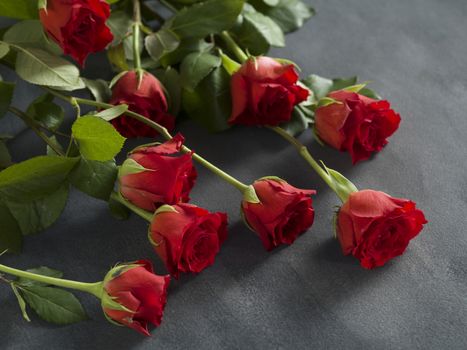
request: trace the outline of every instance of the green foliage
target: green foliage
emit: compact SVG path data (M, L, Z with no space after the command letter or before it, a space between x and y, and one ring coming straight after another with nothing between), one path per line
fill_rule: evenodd
M121 150L125 140L115 129L113 126L102 119L94 116L84 116L76 120L72 127L72 135L78 143L80 152L87 160L106 161L113 159L117 153Z
M6 82L0 80L0 119L6 114L11 103L13 96L15 85L14 83Z
M204 78L211 73L214 69L219 67L222 61L219 57L206 53L198 52L186 56L181 65L180 70L180 76L182 87L192 92Z
M230 127L227 121L230 116L231 110L230 81L230 77L223 67L217 67L207 77L203 79L193 91L183 90L182 100L183 106L189 117L200 123L210 131L215 132L224 130Z
M54 98L51 94L46 94L37 98L31 103L27 109L26 114L36 122L45 127L49 129L54 131L58 129L62 123L65 115L64 111L62 107L52 102Z
M145 37L145 47L149 54L155 61L159 61L161 57L177 49L180 44L180 38L173 31L166 29L162 29Z
M70 174L69 180L71 184L81 191L93 197L104 200L108 200L113 189L118 172L116 164L114 160L111 160L104 162L89 160L82 158L77 166Z
M18 253L21 251L22 243L22 235L21 230L17 222L6 205L0 202L0 220L1 224L0 235L0 249L2 252L6 250L10 253Z
M154 72L156 77L160 80L162 84L165 89L166 96L168 101L168 112L175 116L179 113L181 106L181 99L182 89L181 82L179 74L177 70L169 67L165 69L160 69Z
M2 0L0 3L0 16L8 17L16 19L33 19L38 18L38 4L37 0L16 0L12 1Z

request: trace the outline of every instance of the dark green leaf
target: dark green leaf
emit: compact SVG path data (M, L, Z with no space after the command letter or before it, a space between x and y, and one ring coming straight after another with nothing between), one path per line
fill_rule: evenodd
M41 96L40 98L31 103L27 110L27 114L34 120L43 126L54 131L58 129L63 122L65 113L62 107Z
M8 44L1 42L0 43L0 59L7 55L9 53L10 49Z
M220 57L216 56L206 53L193 53L185 57L182 63L180 69L180 73L181 83L184 88L188 90L193 91L200 82L210 73L216 68L220 66L222 61Z
M145 37L145 47L149 54L155 61L159 61L161 57L177 49L180 44L180 39L175 33L170 30L162 29Z
M32 273L50 277L58 278L62 278L64 274L60 271L46 267L47 266L40 266L40 267L29 269L26 271ZM24 278L19 278L16 283L20 284L22 286L34 286L32 285L46 286L46 284L28 279Z
M166 95L168 102L168 110L172 115L177 116L180 110L181 100L181 84L179 75L176 69L169 67L165 69L160 69L155 72L156 77L160 80L165 89Z
M301 109L297 106L296 106L293 111L291 120L288 122L280 125L280 127L284 129L286 131L293 136L297 135L301 133L307 129L311 121Z
M42 319L55 324L63 325L70 324L88 319L87 318L86 314L79 301L74 295L67 291L56 288L39 286L31 286L27 287L21 287L21 291L28 304Z
M357 80L358 80L356 76L352 76L354 77L344 78L336 78L332 80L333 82L333 84L330 91L334 91L343 89L350 86L357 84Z
M273 19L281 28L285 33L288 33L296 30L303 26L304 22L308 19L312 17L315 13L314 9L303 2L299 0L279 0L276 6L265 11L265 14Z
M179 45L177 49L164 55L164 56L160 58L160 64L165 67L171 66L176 64L183 60L188 54L195 52L206 52L210 51L213 47L213 43L208 43L203 39L198 40L194 40L191 38L187 38L189 39L182 40Z
M8 149L4 141L0 140L0 170L6 168L12 164L12 162L10 154Z
M0 202L0 251L2 252L6 250L11 253L18 253L21 251L22 243L22 237L21 230L17 223L16 219L15 219L6 205Z
M61 151L61 155L62 154L66 153L65 152L62 146L54 135L48 137L50 143L53 144L54 148L52 148L48 143L47 148L47 155L52 156L59 156L60 154L59 154L54 150L56 149Z
M101 111L95 114L94 116L98 117L106 121L109 121L118 117L125 113L128 109L128 105L124 104L120 104Z
M52 225L60 216L66 204L68 196L68 185L64 184L58 189L52 193L41 198L27 201L13 200L7 200L6 204L17 221L23 234L26 235L42 231Z
M111 124L98 117L92 116L84 116L75 121L72 127L72 132L73 136L77 141L79 145L80 153L86 158L90 160L105 161L113 159L118 152L120 152L125 140L125 138L120 135Z
M96 101L101 102L105 102L105 103L109 101L111 97L111 89L109 88L109 84L105 81L101 79L94 80L83 78L82 79L84 83L88 89L92 94Z
M221 131L229 128L231 126L226 122L230 116L231 110L230 83L230 77L222 67L215 69L198 85L194 91L183 90L183 94L182 99L184 108L188 115L208 129L213 132Z
M68 174L77 162L79 158L70 158L50 156L39 156L27 160L23 162L15 164L0 172L0 196L9 200L20 201L29 201L42 198L58 190L66 180Z
M181 38L186 38L193 37L202 38L210 34L214 34L219 33L230 28L235 24L236 20L242 9L244 4L244 0L209 0L183 9L179 12L169 21L165 27L173 31Z
M112 11L110 16L106 23L109 27L114 37L113 46L119 43L131 32L131 28L133 21L130 15L124 11L118 10L116 11Z
M0 0L0 15L6 17L18 19L31 19L38 18L38 8L37 1L31 0Z
M118 171L115 161L111 160L106 162L93 161L82 158L79 164L70 174L69 181L70 179L71 184L83 192L98 199L108 200L114 186Z
M0 80L0 118L2 118L7 112L12 100L14 91L15 85L14 83L5 82Z

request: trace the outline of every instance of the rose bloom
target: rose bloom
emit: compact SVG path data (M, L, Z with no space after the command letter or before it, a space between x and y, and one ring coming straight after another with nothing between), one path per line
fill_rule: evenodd
M109 17L110 13L110 5L104 0L46 0L47 7L39 10L40 19L49 37L58 43L66 54L70 54L82 67L87 56L91 53L98 52L102 50L113 40L113 36L110 30L106 25L106 21Z
M315 195L316 191L299 189L289 185L286 181L278 179L268 179L266 178L255 181L253 187L261 203L252 203L245 200L242 201L242 211L246 222L259 236L266 250L270 251L274 248L282 244L292 244L300 234L304 233L313 223L314 217L311 195Z
M157 254L164 262L170 274L177 278L180 272L189 273L187 272L198 273L214 263L215 258L227 236L227 215L223 213L212 213L202 208L189 204L179 204L172 206L163 206L156 212L150 227L149 237Z
M140 208L152 212L162 204L173 204L190 201L189 195L197 177L197 173L192 161L192 154L182 154L180 152L184 139L181 134L177 134L171 140L159 145L152 146L140 147L131 152L128 157L122 165L119 172L119 178L120 192L124 198Z
M165 127L169 130L173 130L175 123L175 118L168 113L168 106L162 85L158 79L148 72L144 72L141 83L139 83L136 71L129 71L120 78L112 89L112 96L109 103L114 105L123 104L127 104L130 111L140 114L153 121ZM135 119L125 115L112 119L111 123L125 138L144 137L154 137L158 135L157 131L145 124Z
M320 139L337 150L349 152L352 158L354 164L361 160L365 160L369 158L373 152L378 152L388 143L387 138L393 134L398 128L401 119L399 114L390 108L390 102L383 100L375 100L359 94L342 90L330 92L329 97L341 103L333 103L329 105L318 108L315 113L315 129Z
M107 317L116 322L149 336L148 326L149 322L158 327L161 322L166 301L167 290L170 279L169 275L160 276L153 273L152 264L146 260L141 260L131 264L118 266L110 271L104 281L104 286L103 309Z
M248 59L237 72L232 75L231 84L232 106L232 113L229 120L230 124L259 125L266 125L275 126L290 120L294 106L307 99L309 91L297 85L298 75L293 65L284 65L273 59L268 57L259 57L252 59Z
M339 211L337 219L337 236L345 255L351 254L356 257L364 268L369 269L383 265L392 258L403 254L411 239L418 235L427 222L422 211L416 208L415 202L405 199L394 198L383 192L371 190L362 190L351 194L346 202Z

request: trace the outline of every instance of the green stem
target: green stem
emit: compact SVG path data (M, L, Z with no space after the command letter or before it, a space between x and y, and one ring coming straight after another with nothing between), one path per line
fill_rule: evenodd
M134 20L133 27L133 48L134 62L134 66L137 71L141 71L141 67L140 48L139 46L140 42L140 27L142 23L141 20L141 13L140 4L139 0L133 0L133 22Z
M152 222L153 217L153 213L148 212L134 205L128 201L123 198L119 193L115 192L111 193L111 198L120 203L129 209L133 212L149 222Z
M248 187L247 185L239 181L197 154L193 153L193 159L220 177L243 193ZM125 115L129 116L145 124L154 129L167 140L171 140L172 136L165 127L137 113L130 111L126 111ZM107 109L108 108L114 107L114 105L87 99L66 96L62 95L55 91L54 90L54 95L70 103L75 102L79 104L89 105L94 107ZM187 147L183 145L182 152L187 153L193 152Z
M227 31L223 31L220 35L227 47L231 52L235 54L238 60L239 59L241 63L243 63L248 60L248 56L237 44Z
M70 280L56 278L37 274L21 270L16 269L0 264L0 271L12 275L19 277L25 278L30 280L65 288L73 289L89 293L94 295L100 299L103 291L102 282L90 283L79 282Z
M319 164L311 155L306 146L302 144L299 140L292 136L283 129L279 127L272 127L268 126L269 129L272 130L281 136L295 147L303 158L308 162L315 171L338 196L339 195L335 190L333 181L331 177Z
M39 128L34 121L32 121L28 115L27 115L22 111L16 108L17 107L9 106L9 111L16 115L21 119L22 119L24 123L40 137L50 148L60 156L64 156L63 152L59 149L50 141L49 137L42 132Z

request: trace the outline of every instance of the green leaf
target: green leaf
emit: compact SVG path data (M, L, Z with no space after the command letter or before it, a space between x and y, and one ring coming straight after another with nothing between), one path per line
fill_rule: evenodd
M101 79L97 79L95 80L83 78L82 79L87 89L90 91L97 102L107 102L110 100L111 96L112 93L108 83Z
M126 60L125 51L123 44L119 44L119 45L107 48L107 56L111 64L113 64L119 70L125 71L129 70L129 67Z
M2 0L0 3L0 15L6 17L18 19L31 19L38 18L38 10L37 1L33 0Z
M0 172L0 197L10 200L17 201L29 201L42 198L58 190L66 180L68 174L75 165L79 158L72 158L49 156L38 156L13 165Z
M0 80L0 118L2 118L7 112L12 100L15 87L15 83L5 82Z
M344 78L336 78L332 80L333 82L333 84L330 91L334 91L341 90L347 87L352 86L356 84L358 79L357 78L356 76L352 76L354 77Z
M280 125L280 127L293 136L299 135L301 133L306 130L311 122L310 118L296 105L293 111L291 120L288 122Z
M230 81L230 77L226 71L221 67L215 69L196 87L194 91L183 90L182 99L183 106L189 117L198 122L212 132L216 132L228 129L231 126L226 122L230 116L231 110Z
M236 61L232 59L228 56L222 53L221 54L222 64L223 68L227 71L229 75L232 75L241 68L241 64L240 64Z
M112 216L119 220L124 220L128 219L131 213L129 209L119 202L112 198L111 198L108 203L109 203L109 208L111 212Z
M8 54L10 50L9 45L3 42L0 42L0 59L7 55Z
M32 200L7 200L6 204L17 221L22 233L27 235L39 232L51 226L60 216L67 202L68 196L68 185L64 184L52 193L38 199Z
M120 104L120 105L115 106L101 111L93 115L96 117L98 117L106 121L109 121L118 117L125 113L128 109L128 105L124 104Z
M79 69L68 61L60 57L51 54L41 49L31 48L25 48L15 45L13 46L18 52L16 63L16 72L21 78L33 84L47 86L58 89L70 91L83 88L85 87L83 82L80 78L80 74Z
M79 144L80 153L89 160L106 161L113 159L119 152L124 144L125 138L120 135L111 124L98 117L92 116L85 116L78 119L72 126L72 134Z
M168 102L168 112L175 116L179 113L181 105L181 97L182 89L179 74L177 70L169 67L165 69L160 69L154 72L156 77L159 79L165 89L166 95Z
M64 109L60 106L52 102L53 96L49 95L45 95L40 97L31 103L27 109L27 115L37 122L41 125L45 127L54 131L58 129L62 123L64 119L65 114Z
M313 102L317 103L320 99L326 96L331 90L333 85L333 80L329 79L313 74L302 80L305 85L312 90L313 94L312 99L313 97Z
M362 88L359 92L359 94L364 95L364 96L378 100L382 99L381 98L381 96L377 93L371 89L366 87L364 88Z
M3 39L5 42L25 47L43 49L53 54L58 55L62 55L62 49L54 42L48 39L44 32L42 23L38 20L25 20L15 24L4 34Z
M188 38L181 41L177 49L164 55L159 61L162 66L166 67L177 64L185 58L189 54L195 52L208 52L214 47L213 43L208 43L203 39L197 40L193 40L192 38Z
M12 160L8 149L4 141L0 140L0 170L6 168L12 164Z
M193 53L185 57L182 63L180 69L180 73L181 83L184 88L188 90L193 91L200 82L210 73L216 68L220 66L222 61L221 58L207 53Z
M159 61L161 57L177 49L180 44L180 39L173 31L166 29L162 29L145 37L145 47L149 54L155 61Z
M62 278L64 274L60 271L46 267L47 266L40 266L40 267L28 269L26 271L32 273L50 277L58 278ZM34 281L29 279L20 277L17 281L16 283L20 284L22 286L32 286L36 285L42 286L46 286L46 284L41 282Z
M21 291L25 299L31 308L43 319L54 324L62 325L71 324L88 319L85 312L77 298L70 292L56 288L39 286L30 286L28 287L21 287Z
M182 38L194 38L192 37L202 38L210 34L214 34L219 33L232 27L235 23L239 14L240 14L244 4L244 0L208 0L190 7L185 7L180 11L167 23L165 27L171 30Z
M1 224L0 229L0 251L8 250L9 253L18 253L21 251L22 243L22 235L21 230L16 220L13 216L9 210L7 206L0 201L0 220Z
M14 282L12 283L10 283L10 285L16 297L22 313L24 319L29 322L31 321L27 313L26 307L26 303L25 301L19 292Z
M61 151L61 154L58 154L48 143L46 154L50 156L60 156L60 155L65 153L65 152L62 146L54 135L53 135L49 137L48 137L50 144L51 142L54 146L56 150L57 149Z
M126 11L119 10L115 11L112 11L110 16L106 23L111 30L114 37L112 45L116 45L120 43L130 32L131 34L131 28L133 21L130 15L125 12Z
M280 27L270 18L258 12L250 6L244 11L242 24L234 29L233 33L240 45L254 55L258 55L265 54L271 46L283 47L285 44L285 40L284 35Z
M82 158L79 164L70 174L69 181L70 179L71 184L81 191L91 196L99 199L108 200L113 189L117 176L118 170L114 160L107 161L105 162L93 161Z
M305 21L312 17L315 13L314 9L310 6L299 0L278 0L276 6L265 11L265 14L273 19L280 27L285 33L289 33L294 31L302 27Z

